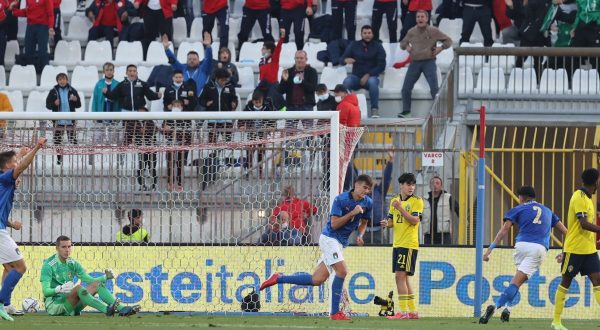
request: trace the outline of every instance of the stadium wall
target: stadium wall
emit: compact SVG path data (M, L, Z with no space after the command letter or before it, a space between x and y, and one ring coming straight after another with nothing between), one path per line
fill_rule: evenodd
M117 278L106 285L126 304L141 304L144 311L174 311L239 312L242 298L274 272L290 273L312 271L319 254L318 247L184 246L76 246L72 256L81 262L92 275L100 276L105 268L113 268ZM419 311L425 317L467 317L472 315L475 253L474 248L442 248L424 247L419 250L416 274L412 279L412 285L417 295ZM397 307L397 292L391 268L392 252L391 247L350 247L344 252L350 271L345 284L353 311L376 316L380 307L373 304L374 295L384 297L394 289L394 299ZM522 288L516 299L517 305L511 317L548 318L552 315L555 291L560 282L560 268L553 258L559 250L551 250L541 269ZM289 285L276 285L261 294L262 312L296 312L319 313L327 311L328 291L325 286L312 288ZM508 285L515 271L512 259L512 249L496 249L491 261L484 266L483 298L486 304L491 303ZM54 246L22 246L21 250L29 266L29 270L15 292L14 301L20 303L26 296L42 300L39 274L43 259L55 253ZM565 318L592 318L598 315L598 306L593 298L591 282L578 277L571 286L566 304Z

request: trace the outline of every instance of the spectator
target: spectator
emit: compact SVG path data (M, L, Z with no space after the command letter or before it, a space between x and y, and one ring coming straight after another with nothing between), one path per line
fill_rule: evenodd
M372 23L374 40L381 41L380 36L380 30L382 23L384 13L385 14L389 31L389 43L396 43L398 39L397 35L398 19L397 9L398 5L398 0L375 0L373 4L372 15Z
M361 116L360 109L358 105L358 99L356 95L357 94L349 93L345 86L341 84L335 86L334 92L335 96L335 100L338 104L336 109L340 112L339 118L340 124L349 127L359 127L360 125Z
M318 213L318 208L307 201L296 197L295 191L292 186L285 186L282 192L282 200L273 210L271 220L275 221L277 216L282 212L287 212L289 215L291 228L298 230L302 236L302 243L310 243L310 218Z
M322 62L326 65L330 62L335 67L344 63L342 56L344 53L347 47L350 43L350 41L345 39L338 39L327 42L327 46L326 50L322 50L317 53L317 59Z
M334 111L337 107L338 103L335 101L335 97L330 94L328 89L325 84L319 84L316 89L317 97L317 110L322 111Z
M429 25L429 17L431 16L432 6L432 0L408 0L408 10L404 21L402 25L401 35L400 36L400 40L404 39L404 38L409 30L416 25L416 14L419 10L423 10L427 12L428 23Z
M58 41L62 40L61 22L62 18L60 6L62 1L60 0L53 0L54 25L53 27L55 32L54 34L54 38L53 42L55 46L57 45Z
M455 214L458 218L459 212L459 207L458 203L453 196L444 190L442 180L440 176L434 176L430 181L430 192L424 207L421 227L424 235L424 244L436 244L447 245L452 244L452 233L455 222L453 218Z
M436 8L433 22L434 26L438 27L442 19L446 19L453 20L457 18L462 19L463 2L459 0L442 0L440 4Z
M304 19L308 16L313 16L312 5L312 0L280 0L281 6L281 11L280 26L287 32L291 31L291 26L294 25L294 34L297 50L303 49L304 44L305 32L304 28L305 24ZM289 35L285 35L284 43L289 41Z
M8 31L9 16L11 13L9 9L9 0L0 0L0 65L4 66L4 58L6 50Z
M88 38L89 41L104 38L113 46L113 41L116 29L120 33L122 29L122 26L118 11L119 6L123 6L122 2L117 3L115 0L96 0L90 5L86 11L87 17L93 22L93 26L89 29Z
M251 133L248 139L257 140L264 140L267 136L268 130L276 130L276 121L270 120L249 120L241 123L241 125L244 129L248 129ZM252 93L252 99L248 102L243 111L257 111L261 112L268 111L274 111L274 107L269 99L265 98L263 93L257 89ZM261 163L265 158L266 152L263 142L255 147L252 146L247 149L247 160L249 169L254 168L254 151L257 151L257 160L256 164L258 165L259 177L262 177L262 168Z
M284 40L286 33L284 29L280 29L280 37L276 46L273 42L268 41L263 44L262 51L262 57L259 63L259 82L257 88L263 92L272 102L276 110L280 109L284 106L282 97L277 91L278 79L279 63L283 40Z
M175 16L178 17L184 17L186 22L186 30L188 35L190 34L191 30L191 26L195 18L194 7L194 1L192 0L181 0L180 3L180 7L184 7L178 11L178 15ZM183 9L182 11L180 10Z
M162 40L165 50L165 52L173 69L182 71L185 83L190 83L191 79L195 85L196 95L200 95L201 92L206 84L212 68L212 59L211 38L210 33L206 32L203 33L204 59L200 64L198 52L194 51L188 52L186 65L181 64L169 48L169 39L163 36Z
M228 18L229 20L228 7L228 0L213 0L211 1L203 1L202 17L203 27L203 32L212 33L215 24L215 20L218 20L219 28L219 36L220 42L219 49L226 48L228 47L229 30L229 25Z
M357 0L331 0L332 32L332 40L343 39L342 33L345 20L345 24L347 35L347 39L352 41L355 39L356 29L356 20Z
M81 107L81 101L78 92L68 84L68 76L64 73L59 73L56 77L57 84L48 94L46 101L46 108L50 109L54 112L59 112L66 113L75 112L75 109ZM54 129L54 145L61 145L64 133L66 132L69 142L74 145L77 144L75 125L76 125L75 121L63 119L64 120L53 121ZM63 158L59 151L57 158L57 165L61 165Z
M216 63L216 68L223 68L227 70L230 74L230 82L236 87L238 87L239 80L239 76L237 68L235 64L231 60L231 51L227 48L221 48L219 51L218 61ZM210 79L214 79L214 70L213 72Z
M151 42L155 40L157 37L161 37L166 34L169 40L173 40L173 12L177 10L177 0L135 0L134 5L135 9L141 10L143 19L144 29L143 49L145 55Z
M307 53L303 50L298 50L295 54L295 65L292 67L283 71L281 80L278 89L279 92L286 95L286 101L287 111L312 111L315 104L315 93L318 80L318 76L316 70L307 64Z
M0 112L13 112L13 108L8 97L5 93L0 93ZM3 139L7 131L7 121L5 120L0 120L0 139Z
M181 71L176 70L173 75L173 81L172 85L166 88L163 99L164 111L169 112L194 111L197 106L197 98L195 92L195 86L193 81L185 82ZM188 150L181 150L167 153L168 191L183 191L182 179L183 173L183 166L187 163ZM188 120L165 120L163 123L163 131L166 139L174 145L179 145L186 146L191 144L192 138L191 127L192 129L192 122Z
M549 7L543 24L540 30L547 34L549 30L550 40L553 47L570 47L571 41L571 33L575 28L574 24L577 13L577 5L574 3L564 3L559 5L555 4ZM548 66L553 69L565 68L570 80L573 72L572 68L575 61L568 57L560 57L550 56L548 59Z
M354 41L346 48L343 57L345 63L353 65L352 72L349 76L344 79L343 83L347 90L357 90L361 88L367 89L369 93L371 105L371 117L375 118L379 117L378 107L379 95L379 75L385 70L386 62L386 56L385 51L380 43L373 40L373 31L370 25L364 25L361 29L362 40L358 41Z
M460 43L469 42L476 22L478 23L484 39L484 46L489 47L493 45L491 26L492 17L491 2L493 0L463 0L463 22Z
M272 34L271 18L270 11L270 0L246 0L243 9L242 8L243 13L240 30L238 37L239 50L246 41L247 42L254 25L256 21L258 21L264 41L274 41Z
M139 153L138 154L138 168L136 172L137 181L140 187L139 191L156 191L158 178L156 169L157 165L157 152L153 151L144 151ZM156 134L158 130L153 120L138 120L136 121L132 121L134 126L133 131L134 138L133 139L134 145L138 147L151 147L156 146L157 138ZM146 184L146 169L151 181L149 188ZM148 112L147 107L140 107L137 112Z
M421 10L417 12L417 26L409 30L405 38L401 41L400 46L403 50L408 50L411 58L411 62L408 68L402 89L402 113L398 114L398 117L402 118L410 116L411 111L412 89L422 73L423 73L429 85L432 98L438 93L438 86L436 56L443 50L451 47L452 43L451 39L437 28L428 24L428 12ZM437 46L437 42L442 42L442 47Z
M135 41L142 41L144 36L144 27L142 22L133 21L135 20L133 19L139 16L138 10L137 10L132 2L123 0L118 0L117 5L118 8L117 13L121 22L121 28L119 36L119 40L122 41L132 42ZM123 4L120 7L119 4Z
M116 89L119 83L114 77L114 65L108 62L103 65L104 78L99 80L95 85L92 97L92 112L119 112L122 110L117 102L111 100L103 94L105 87L107 92L111 92L112 90ZM99 120L95 122L95 129L93 139L94 145L111 144L116 142L116 136L114 136L116 129L116 122L109 120ZM90 165L94 165L94 155L90 155L89 159Z
M298 229L293 228L289 228L290 216L288 212L282 211L275 218L267 227L267 229L261 236L260 245L277 246L281 245L286 246L297 246L302 244L302 236Z
M142 211L139 209L133 209L128 212L128 217L130 224L124 226L122 230L117 233L116 242L136 242L140 243L142 242L149 243L150 235L146 229L144 229L144 220Z
M233 84L229 81L230 75L226 69L220 68L215 70L215 79L207 83L200 96L199 102L201 106L205 107L206 111L223 112L235 111L238 104L237 96ZM231 121L209 121L209 128L216 130L231 130L233 126ZM218 132L213 132L212 129L209 133L209 143L216 143L218 136ZM223 137L228 141L231 136L231 132L226 132Z
M12 2L9 6L15 16L20 17L27 17L27 26L25 36L25 62L28 64L34 64L38 73L41 73L44 67L49 64L48 43L49 37L54 36L54 9L53 0L26 0L26 6L23 10L18 8L19 2ZM37 45L37 61L35 57L36 47Z

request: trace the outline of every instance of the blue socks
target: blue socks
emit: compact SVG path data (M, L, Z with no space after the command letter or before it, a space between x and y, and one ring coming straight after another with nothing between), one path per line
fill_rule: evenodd
M308 274L298 274L296 275L291 275L287 276L285 275L281 276L277 279L277 283L284 283L295 284L299 285L312 286L313 285L312 280L312 275Z
M518 293L519 289L516 285L511 283L505 290L498 299L496 303L496 308L500 308L504 306L509 302L511 302L517 293Z
M340 302L343 290L343 284L345 279L337 276L335 276L335 277L332 284L332 299L331 301L332 305L330 311L331 309L331 315L335 314L340 311L339 310Z
M21 278L24 275L14 269L12 269L9 273L4 281L1 289L0 290L0 302L6 306L10 305L11 301L11 296L14 289Z

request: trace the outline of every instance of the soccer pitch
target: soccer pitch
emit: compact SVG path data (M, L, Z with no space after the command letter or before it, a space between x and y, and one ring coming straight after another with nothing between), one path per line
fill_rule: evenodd
M487 329L524 329L531 330L542 329L546 330L550 328L551 319L515 319L507 323L501 323L498 317L494 318L486 325L480 325L475 318L426 318L419 320L413 320L393 321L377 317L357 317L348 322L337 321L331 321L324 317L285 317L263 316L205 316L146 314L138 315L128 318L110 318L97 314L85 314L79 317L51 317L46 314L38 313L16 318L14 323L0 322L0 328L24 330L38 329L49 330L97 330L108 329L112 330L129 329L159 329L160 330L198 328L240 329L246 330L259 329L390 329L407 328L416 330ZM600 325L595 321L566 320L562 323L571 330L584 329L599 329Z

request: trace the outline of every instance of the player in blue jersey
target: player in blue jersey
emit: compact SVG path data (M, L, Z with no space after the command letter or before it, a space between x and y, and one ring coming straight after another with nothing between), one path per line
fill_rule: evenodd
M535 189L530 186L522 186L517 193L520 204L508 211L504 217L504 223L484 255L484 261L488 261L493 250L506 236L513 225L519 225L519 230L516 240L514 258L514 262L517 267L517 271L510 284L503 292L494 305L489 305L478 323L487 324L497 308L501 308L512 302L522 284L538 270L546 256L550 241L551 230L554 226L565 236L568 230L553 212L545 206L535 201ZM506 307L501 314L501 320L505 322L509 321L510 310Z
M2 286L0 290L0 317L5 320L13 321L13 319L7 312L5 308L11 305L11 296L14 289L26 270L26 264L15 242L10 235L7 228L12 228L18 231L21 227L21 222L14 220L10 220L10 215L13 205L14 196L18 178L28 167L32 162L37 151L41 149L46 142L46 138L40 138L34 149L22 148L18 154L14 151L6 151L0 153L0 262L4 265L4 270Z
M339 308L343 290L343 284L348 271L343 255L343 250L349 243L349 238L352 232L358 229L356 243L360 246L364 245L363 237L372 214L372 199L368 196L373 186L373 179L367 175L359 175L354 182L354 189L337 196L333 202L329 219L319 239L319 246L322 253L316 269L313 274L283 275L279 273L274 274L261 284L260 291L278 283L286 283L299 285L318 286L325 282L329 277L331 272L335 273L332 285L332 296L330 310L330 319L335 320L351 320Z

